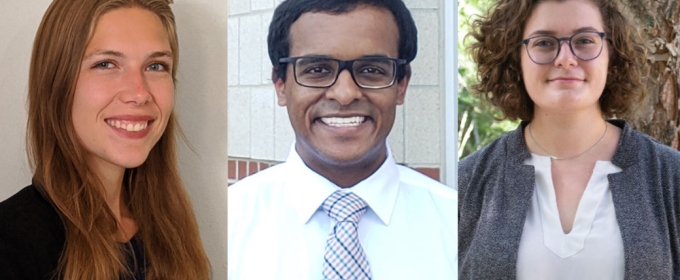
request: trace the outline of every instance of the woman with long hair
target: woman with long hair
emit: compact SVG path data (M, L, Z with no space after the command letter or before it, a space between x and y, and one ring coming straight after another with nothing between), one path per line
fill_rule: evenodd
M175 154L175 139L178 126L173 112L178 56L178 47L174 16L169 6L171 0L54 0L46 12L35 37L29 76L27 147L33 173L33 183L0 204L0 279L83 279L210 279L210 267L202 246L191 204L180 179Z
M645 48L635 29L620 12L617 1L605 0L497 0L485 15L473 22L471 54L478 67L481 82L473 88L503 112L506 118L523 120L518 128L459 162L459 279L680 279L680 157L680 153L631 128L624 119L644 97Z

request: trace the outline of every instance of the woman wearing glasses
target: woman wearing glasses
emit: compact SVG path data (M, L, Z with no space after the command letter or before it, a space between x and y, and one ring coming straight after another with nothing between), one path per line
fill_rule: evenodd
M645 93L641 81L644 62L644 48L632 27L620 13L614 1L597 0L538 1L534 0L499 0L485 16L474 21L471 36L477 41L470 47L482 81L474 88L510 119L522 119L521 125L483 149L462 160L459 165L459 279L680 279L680 159L680 153L634 130L624 120L606 120L626 116Z

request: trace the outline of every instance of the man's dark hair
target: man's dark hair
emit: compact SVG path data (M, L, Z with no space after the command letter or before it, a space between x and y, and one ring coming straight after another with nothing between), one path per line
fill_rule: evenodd
M399 32L398 58L407 60L409 63L415 58L417 51L417 30L413 19L409 11L402 0L286 0L279 5L275 10L269 29L269 33L267 39L269 56L273 66L272 77L272 81L276 81L280 78L285 80L286 76L286 67L280 67L279 58L289 57L290 47L289 37L291 25L303 14L310 12L322 12L332 14L342 14L351 12L359 6L362 5L389 10L395 19ZM405 75L405 65L401 65L397 72L397 80L402 80Z

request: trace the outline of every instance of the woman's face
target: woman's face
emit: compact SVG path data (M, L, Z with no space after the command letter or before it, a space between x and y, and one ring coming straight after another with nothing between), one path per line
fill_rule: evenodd
M559 46L559 55L551 63L540 65L532 61L527 52L527 46L521 45L521 63L523 80L527 91L534 104L534 117L544 114L559 113L572 113L584 110L601 110L598 101L606 83L609 58L608 46L606 40L602 40L602 51L596 59L586 61L578 58L571 52L568 41L562 41ZM587 0L572 0L563 2L551 1L543 2L537 5L528 20L523 33L523 39L529 38L541 35L549 35L559 38L570 37L577 33L585 31L604 32L604 27L600 13L596 6ZM585 48L593 43L589 40L574 39L575 52L579 48ZM543 47L539 41L531 40L528 47Z
M89 164L93 164L98 170L115 170L137 167L145 161L150 151L164 132L174 105L174 83L172 75L173 60L168 35L159 18L152 12L138 8L122 8L105 13L99 20L81 62L72 108L73 125L79 139L89 153Z

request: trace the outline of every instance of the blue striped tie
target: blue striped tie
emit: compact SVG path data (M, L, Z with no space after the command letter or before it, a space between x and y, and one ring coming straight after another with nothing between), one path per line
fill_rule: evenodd
M324 257L323 276L327 280L371 279L371 271L365 254L359 242L358 233L358 224L360 219L367 209L367 205L360 197L353 193L346 193L342 191L336 191L325 200L322 206L323 210L333 219L337 222L329 236Z

